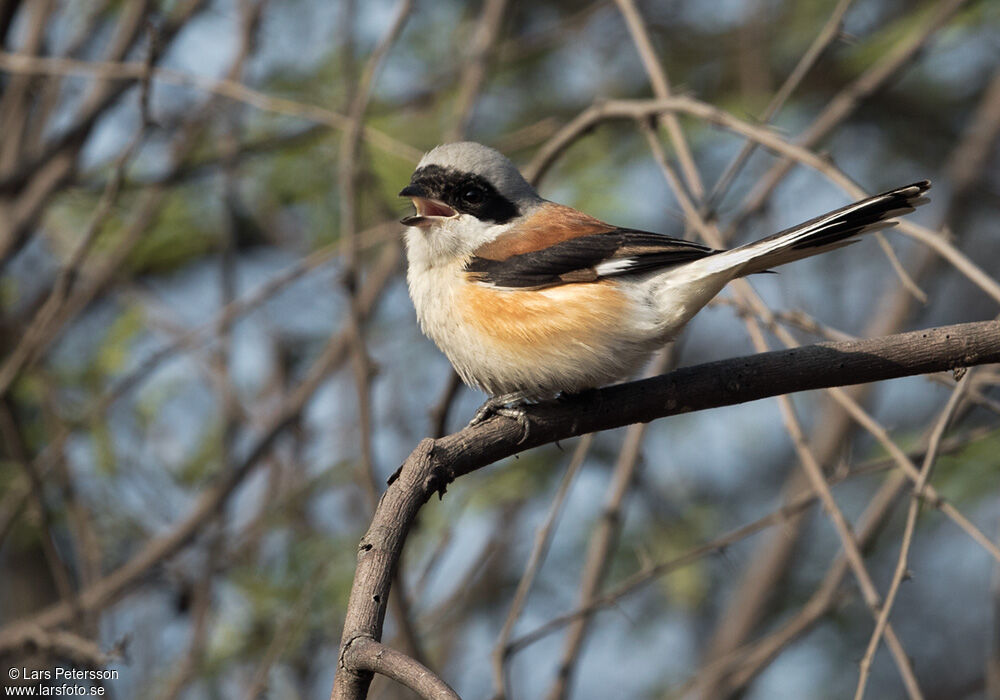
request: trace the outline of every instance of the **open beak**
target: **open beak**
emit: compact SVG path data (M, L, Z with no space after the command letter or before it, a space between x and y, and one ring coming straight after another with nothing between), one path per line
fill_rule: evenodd
M406 187L398 194L402 197L410 197L416 210L415 214L402 219L401 223L408 226L427 227L440 220L457 216L457 211L439 200L427 197L425 191L418 185L411 184Z

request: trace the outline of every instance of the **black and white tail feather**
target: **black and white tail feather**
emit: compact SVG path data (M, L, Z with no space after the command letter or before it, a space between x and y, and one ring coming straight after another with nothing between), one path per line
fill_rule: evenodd
M898 223L894 218L912 212L918 206L928 201L923 195L930 187L930 182L925 180L862 200L752 243L721 253L720 257L732 256L733 262L746 255L746 267L740 272L745 275L767 271L772 268L854 243L860 235L892 227Z
M648 279L646 290L653 305L659 312L653 337L657 342L672 339L683 326L731 280L756 273L765 272L781 265L851 244L862 234L890 227L896 224L893 217L908 213L926 201L922 195L930 186L929 182L921 181L849 205L768 237L734 249L708 252L698 259L663 271Z

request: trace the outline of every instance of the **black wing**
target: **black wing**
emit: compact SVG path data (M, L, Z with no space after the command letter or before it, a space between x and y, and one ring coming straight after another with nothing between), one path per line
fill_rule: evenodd
M465 268L477 281L499 287L518 288L541 288L576 282L587 282L612 277L626 276L673 266L702 258L720 252L699 244L655 233L626 229L616 229L611 231L568 239L542 249L498 260L474 256Z

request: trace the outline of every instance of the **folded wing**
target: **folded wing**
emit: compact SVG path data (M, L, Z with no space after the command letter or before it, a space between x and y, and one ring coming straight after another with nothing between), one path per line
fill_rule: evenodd
M571 283L592 282L605 278L625 276L666 268L702 258L718 252L699 244L655 233L626 229L611 229L606 231L570 238L542 248L498 259L477 255L472 258L465 269L474 280L497 287L520 288L542 288Z

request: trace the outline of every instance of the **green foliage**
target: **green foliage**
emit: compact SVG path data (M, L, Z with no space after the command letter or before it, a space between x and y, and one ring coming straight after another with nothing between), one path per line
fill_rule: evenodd
M177 269L217 248L219 218L207 201L201 198L204 188L176 188L169 191L151 224L139 233L139 237L120 270L136 274L165 273ZM78 189L62 195L50 209L47 216L49 237L53 250L65 260L75 246L82 231L91 226L99 194ZM116 205L100 222L99 231L83 270L110 262L110 256L120 250L144 202L143 196L135 191L120 194Z
M131 357L131 344L146 328L146 316L144 310L138 305L134 304L125 308L116 318L108 328L94 358L94 367L97 372L105 376L110 376L120 373Z
M280 628L288 636L283 656L289 659L301 652L311 653L311 641L316 634L325 635L331 626L340 624L340 606L347 598L350 589L355 541L313 534L303 537L301 532L271 528L269 537L285 535L286 544L283 562L269 562L265 568L258 562L246 562L233 567L228 578L234 592L239 594L241 614L220 620L211 638L205 663L207 672L212 673L225 669L230 663L258 657L268 648Z
M670 561L691 551L718 535L720 521L716 508L707 504L694 504L685 508L683 518L664 527L653 527L644 540L649 548L646 554L652 562ZM657 579L658 586L669 603L689 609L696 609L704 603L711 590L710 568L711 554Z
M5 277L0 280L0 309L6 309L13 305L14 302L18 300L19 296L19 286L17 280L12 277Z
M296 215L296 228L308 237L309 247L317 247L338 240L338 224L337 189L331 185L336 172L336 145L335 134L331 133L313 142L286 148L268 157L257 160L247 170L247 179L250 184L250 196L263 221L282 211L294 211Z
M117 472L118 461L113 436L107 421L99 420L92 423L89 436L97 472L105 476L114 476Z
M1000 431L993 431L983 438L971 443L957 453L939 456L935 466L934 485L945 498L958 504L971 504L994 498L1000 488Z
M887 23L880 27L856 47L844 61L850 73L860 73L887 55L892 49L909 40L925 25L931 15L936 12L936 2L928 2L918 9L889 18Z
M126 261L126 266L136 274L165 273L179 268L190 261L200 258L216 248L219 239L218 230L220 220L217 211L199 196L192 196L181 189L171 191L152 225L147 228Z
M21 374L11 387L12 406L16 406L16 412L22 439L25 443L30 454L35 454L47 445L49 438L49 427L44 419L44 408L50 388L49 381L42 372L34 371ZM0 455L4 457L6 450L0 449Z
M469 505L474 509L502 509L504 504L520 502L548 491L554 478L561 474L569 458L566 454L561 460L553 449L544 449L521 454L516 458L508 460L501 466L489 469L475 487L471 495Z
M208 476L221 470L225 465L221 464L222 455L223 424L219 420L209 422L203 428L201 434L192 440L192 448L189 455L176 472L175 477L179 484L194 487L203 483Z
M631 493L625 506L628 514L628 526L621 541L634 544L620 547L615 551L609 581L619 582L652 566L670 562L718 536L720 523L718 511L714 506L706 504L686 504L681 516L665 521L649 518L635 519L640 510L631 506L638 495ZM669 605L694 610L704 603L711 590L711 568L712 554L653 578L653 586L660 591ZM586 535L590 538L595 527L601 527L601 514L595 514L592 527Z

